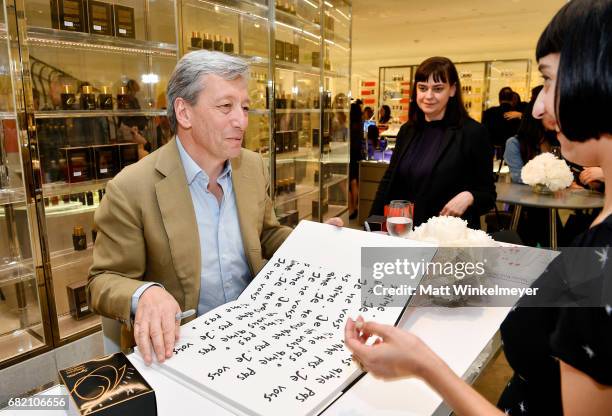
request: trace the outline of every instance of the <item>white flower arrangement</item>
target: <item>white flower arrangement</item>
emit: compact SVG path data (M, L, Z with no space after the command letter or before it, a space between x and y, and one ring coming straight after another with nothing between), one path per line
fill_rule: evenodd
M476 230L468 227L467 221L457 217L447 216L431 217L427 222L422 224L414 229L409 238L420 241L437 243L441 246L454 247L494 247L498 246L494 239L482 230Z
M558 158L551 153L542 153L531 160L521 169L521 178L524 183L531 186L541 185L545 185L552 191L556 191L567 188L572 182L574 178L569 166L562 160Z

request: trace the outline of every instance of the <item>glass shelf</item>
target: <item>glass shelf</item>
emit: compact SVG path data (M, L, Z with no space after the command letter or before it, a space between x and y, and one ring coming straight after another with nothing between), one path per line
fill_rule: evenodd
M21 188L17 188L15 189L0 189L0 206L14 204L26 203L25 189Z
M314 113L320 113L321 109L277 109L275 110L276 114L296 114L301 113L299 114Z
M111 179L99 179L101 180L96 180L73 183L49 183L43 185L43 192L45 197L59 196L63 195L80 193L92 191L105 188L106 184Z
M150 117L163 116L167 116L167 111L163 109L152 109L150 110L91 110L89 111L85 110L81 111L75 110L64 110L42 111L34 112L36 119L76 118L110 117L113 116L123 117L142 116L146 116Z
M274 62L277 69L286 70L295 72L308 74L316 76L320 76L320 71L319 67L314 67L309 65L299 64L292 63L284 61L278 61Z
M11 284L15 284L20 282L24 282L34 277L31 261L25 262L15 261L3 264L0 264L0 288Z
M277 195L275 199L275 206L280 206L295 201L304 197L318 192L318 187L312 185L298 184L296 186L296 191L294 192Z
M10 120L16 119L16 117L15 113L11 112L0 112L0 120L5 120L12 119Z
M293 26L293 30L300 31L303 30L296 26L309 26L314 30L312 31L320 32L320 24L308 20L301 16L292 14L284 11L277 8L275 11L275 15L278 24L279 21L287 25Z
M199 8L201 6L214 8L215 12L219 12L221 13L225 12L242 15L253 18L258 18L267 21L268 6L252 0L219 0L215 1L199 0L187 0L183 2L185 6L193 8Z
M102 51L123 54L147 55L177 58L178 49L177 45L159 42L147 41L131 39L127 39L77 32L72 32L40 27L29 27L27 33L28 37L28 41L31 45L49 47L77 49L84 49L94 51Z

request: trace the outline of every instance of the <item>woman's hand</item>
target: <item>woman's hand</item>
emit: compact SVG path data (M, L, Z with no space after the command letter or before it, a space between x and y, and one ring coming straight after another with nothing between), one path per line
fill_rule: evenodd
M583 184L588 185L592 182L597 181L604 181L604 176L602 168L598 167L587 167L579 174L579 179Z
M468 191L463 191L450 200L444 207L440 212L440 216L452 216L459 217L463 215L469 206L473 205L474 199L472 194Z
M370 322L364 322L360 316L356 321L348 319L345 328L345 344L353 354L353 358L362 369L369 372L376 377L384 379L393 379L410 376L422 377L428 362L437 357L417 336L406 331L391 326ZM373 336L380 337L371 345L367 345L366 341Z

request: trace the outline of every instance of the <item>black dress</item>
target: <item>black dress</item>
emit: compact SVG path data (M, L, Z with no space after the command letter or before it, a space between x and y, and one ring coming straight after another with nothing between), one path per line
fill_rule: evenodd
M601 269L600 279L589 281L591 293L599 291L600 295L597 303L605 306L601 307L532 307L518 306L510 312L500 328L506 356L515 373L502 394L498 403L500 409L511 415L562 415L561 388L559 359L586 374L601 384L612 386L612 302L608 293L612 282L612 261L607 262L608 247L612 244L612 215L577 237L572 247L598 247L591 252L600 256L587 261ZM558 256L543 275L538 278L533 286L550 288L551 271L558 267L562 256ZM567 297L567 282L564 277L555 289L546 289L550 292L558 290L559 297Z

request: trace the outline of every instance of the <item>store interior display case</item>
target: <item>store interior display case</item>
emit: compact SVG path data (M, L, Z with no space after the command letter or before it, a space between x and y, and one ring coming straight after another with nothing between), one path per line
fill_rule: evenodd
M84 296L96 232L92 216L104 196L106 183L123 169L163 145L172 138L166 114L165 88L178 56L177 30L175 23L176 3L171 0L125 0L120 2L77 0L5 0L2 10L8 17L5 25L11 36L14 53L7 58L6 68L24 66L28 71L8 75L6 84L15 86L15 91L2 101L18 100L23 111L16 111L19 139L29 144L22 153L23 171L33 173L22 176L26 189L35 197L29 210L27 197L22 207L15 206L10 222L18 239L21 258L39 258L40 284L44 289L45 307L48 313L46 337L38 337L48 346L57 347L99 330L101 318L91 312ZM24 298L29 305L36 305L32 294L26 291ZM36 229L35 241L28 242L24 239ZM1 321L6 323L4 313L0 312Z
M390 67L379 67L379 107L374 109L377 121L380 117L379 110L382 105L387 105L391 108L392 124L402 124L408 121L408 113L410 102L410 97L413 81L415 66L394 66Z
M499 104L498 94L500 89L507 86L511 87L513 91L519 94L522 102L529 102L531 93L530 88L532 72L530 59L519 59L517 60L500 60L487 62L487 76L486 78L487 84L485 101L483 111Z
M12 64L19 56L18 43L9 41L16 31L15 14L12 2L2 1L0 11L0 368L53 348L53 342L50 328L43 324L49 320L42 260L38 250L31 249L38 246L39 231L36 216L36 188L30 183L34 172L28 160L28 153L19 151L28 145L28 138L21 126L25 119L25 104L14 88L21 80L21 75Z

